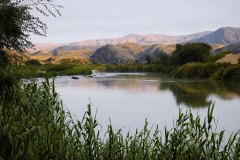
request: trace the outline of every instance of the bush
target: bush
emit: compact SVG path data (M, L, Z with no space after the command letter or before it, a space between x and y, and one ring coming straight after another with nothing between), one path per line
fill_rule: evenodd
M0 68L0 89L2 92L3 88L8 88L19 83L20 79L24 76L23 75L19 69L20 68L16 69L18 68L16 67L7 66L3 68Z
M55 71L55 72L67 70L72 68L76 65L64 64L56 64L52 65L46 65L46 71L48 72Z
M173 65L183 65L187 63L194 62L207 62L209 58L210 54L211 46L207 44L203 43L189 43L187 44L181 45L177 45L176 50L175 50L170 58L170 64Z
M208 78L214 73L218 70L220 65L212 64L193 63L188 63L178 68L174 71L172 73L173 76L177 78Z
M221 77L218 78L224 81L239 81L240 83L240 65L233 65L235 66L231 66L227 68L222 72Z

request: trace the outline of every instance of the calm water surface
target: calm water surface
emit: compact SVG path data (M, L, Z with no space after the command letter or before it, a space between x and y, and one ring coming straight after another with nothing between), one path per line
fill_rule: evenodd
M79 76L80 79L75 80L70 77L66 76L55 78L56 88L64 104L76 118L81 119L83 114L86 110L89 103L91 103L93 110L97 112L97 118L101 125L104 126L109 123L109 119L110 119L115 128L123 128L128 131L134 130L136 128L142 129L146 117L148 120L149 124L162 126L173 127L173 120L176 119L180 108L184 111L190 107L194 114L199 114L203 117L206 116L208 103L209 105L210 101L215 101L215 107L214 114L218 122L219 129L225 129L229 133L240 129L240 84L226 83L202 80L176 80L167 78L163 76L146 74L128 74L106 73L100 73L93 77L85 77Z

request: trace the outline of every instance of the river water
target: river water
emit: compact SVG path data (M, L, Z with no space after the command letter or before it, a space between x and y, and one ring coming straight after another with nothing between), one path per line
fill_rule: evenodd
M110 120L116 130L120 128L131 132L137 128L142 130L146 117L150 125L154 125L158 124L160 128L166 126L170 129L173 125L174 119L176 119L180 108L183 112L190 108L194 114L198 114L204 118L207 114L207 107L211 101L215 103L214 115L218 124L218 129L225 129L228 133L235 132L240 128L240 84L230 83L231 82L226 83L207 80L177 80L168 78L162 75L145 74L135 73L97 73L92 77L76 76L80 79L73 79L68 76L57 77L55 80L56 90L59 94L65 106L77 119L81 119L84 113L87 109L87 106L90 102L94 113L97 112L97 119L104 129Z

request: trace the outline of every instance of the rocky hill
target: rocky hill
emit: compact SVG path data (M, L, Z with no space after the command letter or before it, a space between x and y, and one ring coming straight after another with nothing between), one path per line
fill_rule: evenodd
M93 63L110 64L129 64L138 62L139 63L146 63L146 56L149 55L153 60L157 60L159 57L159 55L163 53L170 54L175 50L176 45L164 45L160 44L150 45L141 45L134 43L122 43L124 44L112 45L114 44L104 46L97 50L90 58L90 59Z
M90 58L90 59L93 63L108 64L124 64L135 63L139 53L143 52L146 47L146 46L141 45L133 43L122 43L124 44L119 44L115 45L111 44L104 46L95 51L95 52Z
M231 44L233 45L224 46L220 48L216 49L211 53L216 54L226 51L230 51L230 52L235 54L240 53L240 41L239 43Z
M157 44L149 46L145 49L145 50L138 55L137 60L140 63L146 63L146 57L148 54L151 58L151 59L156 61L159 60L159 56L162 54L170 54L175 50L176 46L177 45L171 44L166 45L162 44Z
M216 44L229 45L234 44L240 42L240 28L228 27L224 27L226 28L221 28L207 35L200 38L194 39L187 42L202 42L207 43L211 45Z

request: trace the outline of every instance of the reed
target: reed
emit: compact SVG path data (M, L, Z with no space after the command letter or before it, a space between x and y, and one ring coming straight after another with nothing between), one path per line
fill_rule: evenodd
M62 103L55 91L54 83L47 81L40 83L33 81L24 82L4 89L0 96L0 159L61 159L85 160L120 159L124 160L133 159L143 159L150 160L168 159L173 160L198 159L202 160L211 159L240 159L240 139L238 133L233 134L230 138L225 137L224 131L217 132L214 126L214 119L213 114L214 108L214 104L210 105L208 109L208 115L204 120L199 116L193 116L190 110L183 113L180 109L178 117L173 128L169 129L165 128L163 133L158 125L155 129L151 129L146 120L143 130L136 130L135 134L128 133L124 135L121 129L115 131L111 123L107 126L107 131L100 130L99 124L89 105L81 120L73 119L70 113L64 108ZM11 98L7 93L11 90Z

